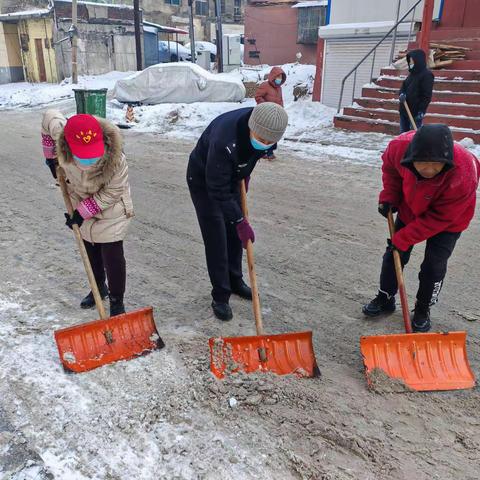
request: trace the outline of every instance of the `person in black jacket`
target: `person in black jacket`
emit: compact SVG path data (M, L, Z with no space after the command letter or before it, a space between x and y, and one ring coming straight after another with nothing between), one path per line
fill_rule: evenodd
M400 133L404 133L413 129L404 105L405 100L407 103L418 128L422 126L424 116L431 101L434 82L434 75L427 67L426 56L423 50L418 49L412 51L407 54L407 58L410 74L403 82L400 92Z
M204 242L208 272L212 286L212 306L215 316L222 320L229 320L234 317L228 301L232 292L244 298L252 299L251 289L243 282L242 267L242 247L246 248L248 241L254 241L255 237L252 227L243 216L240 204L239 181L245 178L247 189L250 176L259 159L282 138L288 124L288 115L282 106L267 102L252 108L243 108L220 115L204 131L190 155L187 171L187 181Z

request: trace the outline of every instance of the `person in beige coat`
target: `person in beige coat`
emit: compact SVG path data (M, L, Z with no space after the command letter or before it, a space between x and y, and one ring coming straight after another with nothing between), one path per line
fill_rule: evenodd
M86 248L102 298L110 297L110 315L114 316L125 312L124 301L126 278L126 265L123 247L123 243L130 221L134 214L128 177L128 167L122 148L122 139L119 129L108 121L85 114L80 114L69 118L57 141L57 154L59 166L63 171L68 183L69 193L75 210L71 217L66 213L66 225L72 228L73 223L79 225ZM81 308L91 308L95 305L92 291L81 302ZM54 122L49 127L53 128ZM108 289L106 284L108 278Z

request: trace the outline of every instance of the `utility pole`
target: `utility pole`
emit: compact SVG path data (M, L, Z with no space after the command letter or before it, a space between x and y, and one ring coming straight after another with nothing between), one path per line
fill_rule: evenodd
M193 6L194 0L188 0L189 10L189 32L190 44L192 63L196 63L196 52L195 44L194 21L194 17Z
M77 52L77 41L78 37L77 22L77 0L72 0L72 25L70 29L71 31L71 44L72 48L71 53L71 60L72 66L71 64L72 74L72 83L77 85L78 81L78 75Z
M424 6L422 23L420 35L420 47L425 53L427 57L427 64L428 62L430 46L430 37L432 22L434 6L434 0L425 0Z
M141 40L140 23L141 12L140 9L139 0L133 0L134 12L134 23L135 35L136 57L137 71L141 71L143 69Z
M221 4L220 0L215 0L215 5L216 27L216 36L217 58L217 69L218 73L223 73L223 44L222 23L222 19Z

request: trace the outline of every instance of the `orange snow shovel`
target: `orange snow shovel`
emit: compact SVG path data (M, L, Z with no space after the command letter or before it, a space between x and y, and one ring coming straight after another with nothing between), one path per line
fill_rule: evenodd
M239 372L250 373L259 371L264 372L270 372L281 375L294 374L304 377L312 377L320 375L313 348L311 331L273 335L264 335L261 309L255 270L253 244L248 240L247 249L247 256L252 295L253 311L255 320L257 336L237 337L221 337L209 339L211 366L212 372L219 378L223 378L226 374ZM240 181L242 210L244 218L248 218L245 182Z
M95 321L70 327L55 331L54 334L62 364L66 370L78 373L86 371L120 360L127 360L164 347L164 344L157 331L153 316L153 308L149 307L113 317L107 317L80 231L77 225L72 226L88 278L100 319ZM59 182L68 213L72 216L73 208L68 192L65 177L57 168Z
M390 377L401 380L409 388L419 391L452 390L473 388L475 384L475 378L470 368L466 351L466 332L426 333L412 333L409 308L406 293L400 256L399 251L393 250L395 268L406 334L361 337L360 346L368 383L371 384L371 374L376 369L381 369ZM388 223L391 239L395 232L393 216L391 210L388 215Z

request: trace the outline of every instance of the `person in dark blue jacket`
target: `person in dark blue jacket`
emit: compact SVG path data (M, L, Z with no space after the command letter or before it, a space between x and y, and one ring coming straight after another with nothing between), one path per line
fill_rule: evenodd
M222 320L229 320L234 317L228 301L232 292L244 298L252 299L251 289L244 282L242 272L242 245L245 249L249 239L254 242L255 236L252 227L243 216L241 208L239 182L244 178L247 186L252 172L260 158L282 138L288 124L288 115L282 106L267 102L252 108L243 108L220 115L204 131L190 156L187 171L187 181L199 223L205 247L207 266L212 286L212 306L215 316Z

